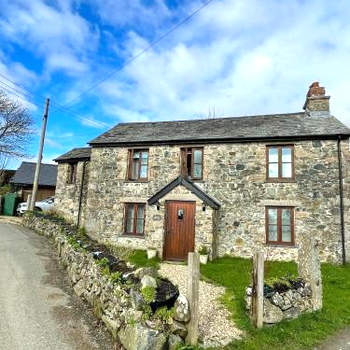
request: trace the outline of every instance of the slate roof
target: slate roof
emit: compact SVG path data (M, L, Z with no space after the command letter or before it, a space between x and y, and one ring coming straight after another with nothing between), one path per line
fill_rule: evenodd
M217 200L207 194L197 185L188 179L186 179L180 175L168 184L161 189L155 194L152 197L148 199L148 204L152 205L156 204L158 201L173 189L181 184L183 186L193 193L205 203L214 209L219 209L221 205Z
M20 166L17 170L14 176L11 178L10 183L20 185L33 185L36 163L28 162L22 162ZM39 178L39 186L56 186L57 170L57 165L49 164L41 164Z
M120 123L108 131L89 142L90 146L95 146L107 144L115 145L122 144L167 143L176 143L193 141L236 140L246 141L260 139L287 138L324 137L334 135L350 135L350 129L332 116L307 116L304 111L299 113L265 115L238 117L231 117L180 121L154 122Z
M68 161L83 160L90 160L91 152L91 148L89 147L85 147L81 148L75 148L64 154L53 160L59 163L63 163Z

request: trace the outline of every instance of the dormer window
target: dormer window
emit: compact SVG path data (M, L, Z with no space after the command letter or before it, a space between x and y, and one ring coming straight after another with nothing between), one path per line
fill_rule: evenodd
M194 148L181 148L181 174L185 177L195 180L201 180L203 177L203 148L192 147Z

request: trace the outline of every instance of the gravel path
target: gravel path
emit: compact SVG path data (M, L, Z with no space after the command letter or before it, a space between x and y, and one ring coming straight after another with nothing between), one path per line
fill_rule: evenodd
M240 338L242 332L238 329L230 318L230 314L224 306L217 300L225 293L225 287L220 287L200 280L199 299L200 310L199 321L199 332L200 338L205 347L216 346L222 346L231 342L232 340ZM187 274L187 266L164 263L162 263L160 267L159 273L170 280L179 287L179 289L182 294L186 294Z

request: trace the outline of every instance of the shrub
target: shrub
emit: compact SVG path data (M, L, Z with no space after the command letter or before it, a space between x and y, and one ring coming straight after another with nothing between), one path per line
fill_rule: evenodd
M109 277L112 283L115 283L119 281L121 277L121 272L117 272L119 271L115 272L114 272L110 274L110 277Z
M109 260L105 257L101 259L96 262L97 265L101 267L104 267L108 266L109 262Z
M202 245L199 249L198 252L200 255L208 255L209 252L207 246Z
M175 313L175 309L173 308L169 309L165 306L156 310L155 315L155 317L159 319L164 322L166 322L170 321L172 317L173 317Z
M155 288L150 286L145 286L147 287L142 288L141 293L146 303L150 304L155 298L156 294L156 292Z

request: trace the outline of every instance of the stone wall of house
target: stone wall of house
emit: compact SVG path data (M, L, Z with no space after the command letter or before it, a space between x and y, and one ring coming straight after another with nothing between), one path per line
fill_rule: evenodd
M344 190L344 208L345 238L346 260L350 263L350 139L346 140L343 140L341 143L342 154L343 174L344 182L343 180Z
M114 159L100 149L93 149L102 154L102 159L94 154L91 161L92 167L86 215L87 219L85 223L86 229L98 240L135 249L144 249L150 247L157 248L159 256L163 254L164 220L167 200L179 200L192 201L196 203L195 249L197 250L202 246L206 246L212 255L213 231L213 209L207 206L204 212L202 202L195 195L182 186L177 187L159 201L160 207L147 205L147 201L159 188L154 186L156 181L145 183L136 183L125 181L127 154L124 149L119 149L115 156L120 162L120 169L117 163L112 165ZM140 237L124 235L124 203L135 203L146 203L145 235ZM172 170L174 177L168 176L163 183L162 187L177 176L178 166L168 164L168 168ZM159 170L156 162L149 170L152 175ZM107 189L106 195L97 196L95 191ZM155 157L162 152L161 148L154 153ZM160 178L162 173L158 172L155 176ZM173 155L172 159L175 164L176 155ZM95 207L104 209L96 212ZM162 156L167 158L167 150ZM107 167L103 162L108 162ZM97 236L93 232L97 230ZM105 170L104 175L101 169Z
M79 207L79 201L81 189L84 162L80 161L82 162L78 162L76 180L73 184L68 183L69 169L69 163L62 163L58 164L57 181L55 199L55 207L59 214L66 218L68 220L73 223L77 222ZM82 196L82 208L80 221L83 226L84 223L84 217L87 199L87 186L89 179L89 169L90 165L89 162L85 162L85 169L84 182Z
M295 165L296 181L292 183L266 183L266 143L245 143L204 145L204 179L195 183L221 203L221 208L214 212L208 207L204 213L201 208L202 203L191 194L175 189L169 195L176 195L179 200L190 197L197 202L196 231L196 248L202 243L212 245L215 250L213 255L222 256L226 254L251 258L253 248L263 248L268 259L292 260L297 258L298 244L303 235L312 235L319 240L321 260L337 262L341 261L341 237L340 230L337 144L336 140L295 141ZM149 171L148 182L131 182L126 180L128 149L118 147L92 148L87 200L85 211L85 225L89 232L96 232L96 239L137 248L145 248L150 245L162 250L164 221L164 204L158 211L156 206L146 206L145 238L123 237L124 202L144 202L180 174L180 148L188 145L149 146ZM267 246L265 242L265 209L267 205L295 206L295 246L291 247ZM346 232L349 241L350 217L349 207L350 190L349 161L344 167L346 208L345 212ZM342 142L343 159L349 159L350 155L348 142Z

